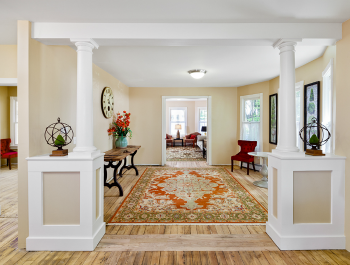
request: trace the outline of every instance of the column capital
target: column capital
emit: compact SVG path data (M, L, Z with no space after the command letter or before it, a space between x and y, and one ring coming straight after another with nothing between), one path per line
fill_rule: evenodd
M89 38L70 38L70 41L76 45L77 47L80 46L90 46L92 50L93 48L98 49L99 47L99 46L93 39Z
M282 38L278 40L273 44L273 48L275 49L278 48L280 49L286 46L294 46L298 43L296 42L300 42L303 40L301 39L292 39L294 38L289 39L285 38Z

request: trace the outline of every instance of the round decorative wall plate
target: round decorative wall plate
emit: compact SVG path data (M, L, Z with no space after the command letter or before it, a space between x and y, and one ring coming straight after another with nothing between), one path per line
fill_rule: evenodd
M112 117L114 113L114 98L112 90L110 87L105 87L102 92L101 99L101 104L102 112L105 118L107 118L107 119Z

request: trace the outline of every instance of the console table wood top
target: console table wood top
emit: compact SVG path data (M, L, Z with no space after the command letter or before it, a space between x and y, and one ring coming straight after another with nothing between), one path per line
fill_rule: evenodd
M121 161L127 157L128 156L132 154L136 151L142 147L140 146L133 145L129 145L125 148L114 148L105 152L104 161L111 161L115 162L117 161Z

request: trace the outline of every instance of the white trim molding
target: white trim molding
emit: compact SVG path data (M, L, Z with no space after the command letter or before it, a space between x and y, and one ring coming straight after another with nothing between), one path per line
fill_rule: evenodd
M17 78L0 78L0 86L17 86Z

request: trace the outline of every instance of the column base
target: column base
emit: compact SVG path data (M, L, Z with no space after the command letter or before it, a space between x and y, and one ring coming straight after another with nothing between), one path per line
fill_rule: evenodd
M71 151L68 155L69 158L93 158L101 154L100 150L97 149L93 151L76 151L74 148L72 153Z
M345 249L345 236L336 236L338 235L330 236L282 236L274 229L272 225L268 222L266 225L266 232L279 248L281 250L309 250L332 249Z
M283 157L305 157L305 153L300 151L298 148L290 150L285 150L277 149L278 148L272 150L273 155L274 154Z
M53 238L47 237L33 237L29 236L26 240L26 250L29 251L93 251L102 238L105 233L105 223L103 222L100 227L96 232L94 236L90 237L82 237L84 238L74 237L59 238L51 237Z

